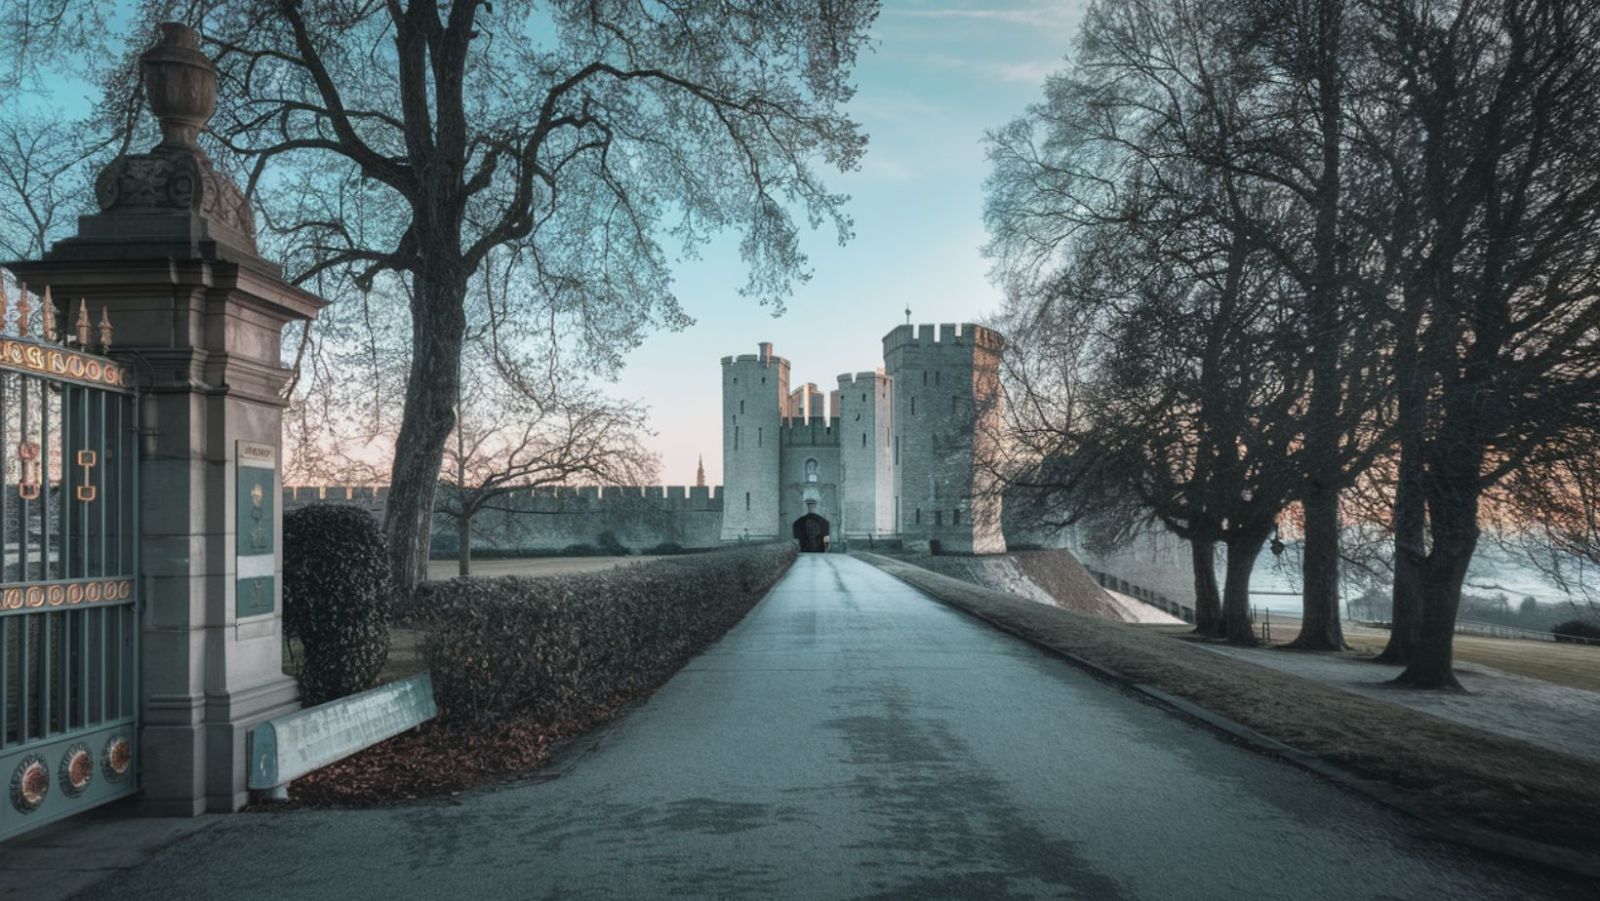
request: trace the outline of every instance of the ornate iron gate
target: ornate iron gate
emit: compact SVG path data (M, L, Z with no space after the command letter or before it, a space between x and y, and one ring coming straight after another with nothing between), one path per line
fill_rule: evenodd
M6 794L0 801L0 839L137 791L138 649L136 403L127 368L90 350L93 336L102 355L112 340L105 314L93 325L81 300L73 328L62 328L47 289L39 311L31 310L27 289L21 290L13 321L0 283L0 323L13 329L0 337L0 467L5 483L0 493L0 532L3 536L3 570L0 574L0 778Z

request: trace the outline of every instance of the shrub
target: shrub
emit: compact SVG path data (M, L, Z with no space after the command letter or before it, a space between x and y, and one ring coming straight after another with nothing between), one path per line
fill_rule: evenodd
M595 546L599 554L605 556L626 556L631 553L630 549L621 542L614 532L608 530L602 532L596 537Z
M387 622L390 593L386 544L378 525L366 510L352 505L317 503L284 514L284 628L287 636L300 640L303 658L299 676L304 704L313 705L370 688L385 664L389 643Z
M1573 619L1555 625L1551 628L1558 640L1578 638L1593 640L1600 640L1600 626L1592 622L1580 619Z
M567 546L560 551L560 556L584 557L589 556L596 556L600 553L593 545L585 544L573 544Z
M675 542L663 542L654 546L645 549L641 552L643 555L656 556L667 556L681 554L686 552L682 545Z
M450 720L482 723L513 714L532 714L550 723L580 717L610 702L653 688L745 615L795 559L794 544L780 543L717 551L592 573L542 578L507 577L426 583L418 588L418 607L426 610L424 648L442 715Z

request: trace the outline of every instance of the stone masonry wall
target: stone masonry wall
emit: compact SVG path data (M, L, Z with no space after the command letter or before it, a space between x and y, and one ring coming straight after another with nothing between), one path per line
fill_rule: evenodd
M724 501L721 486L652 486L529 489L515 492L496 499L473 519L473 546L476 551L497 551L506 553L553 552L577 546L599 547L607 534L633 552L644 552L670 543L692 551L719 546ZM322 486L318 487L284 487L284 510L321 500L354 504L368 510L381 521L384 514L387 487ZM452 554L457 547L455 519L436 512L433 528L435 554Z

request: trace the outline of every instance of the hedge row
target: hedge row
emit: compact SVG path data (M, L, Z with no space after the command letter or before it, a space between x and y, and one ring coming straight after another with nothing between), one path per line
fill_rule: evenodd
M413 613L425 630L424 647L442 717L479 724L514 714L530 714L551 722L579 717L614 700L654 688L746 614L793 562L796 552L792 542L726 550L571 576L476 578L424 583L415 595Z

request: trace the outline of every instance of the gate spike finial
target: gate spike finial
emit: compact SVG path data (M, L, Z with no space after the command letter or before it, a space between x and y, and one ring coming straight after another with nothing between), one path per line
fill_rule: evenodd
M47 284L43 294L43 304L41 310L41 325L44 338L48 341L54 342L56 338L56 309L53 303L51 288Z
M19 283L20 294L17 306L17 332L19 337L27 337L31 310L26 283Z
M112 342L112 326L109 319L108 308L103 305L102 314L99 324L100 342L101 346L100 351L103 354L109 352Z
M76 326L79 347L87 348L89 344L90 321L85 299L80 298L80 306Z

